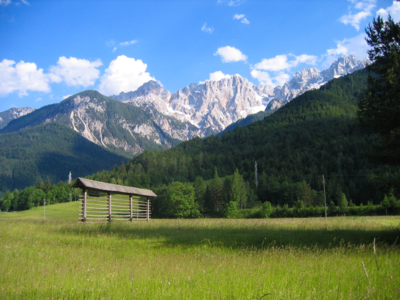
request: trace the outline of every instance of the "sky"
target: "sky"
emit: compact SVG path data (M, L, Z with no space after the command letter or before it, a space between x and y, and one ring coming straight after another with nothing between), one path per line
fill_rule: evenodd
M172 93L194 82L199 83L209 80L218 80L227 76L238 74L255 84L281 85L290 80L295 72L305 68L327 69L336 58L345 55L355 55L359 60L367 57L368 46L365 40L365 28L378 14L386 19L389 12L397 23L400 19L400 2L384 0L211 0L95 0L0 0L0 112L15 107L28 107L37 108L54 103L58 103L67 97L85 90L97 90L107 96L135 90L148 80L155 80Z

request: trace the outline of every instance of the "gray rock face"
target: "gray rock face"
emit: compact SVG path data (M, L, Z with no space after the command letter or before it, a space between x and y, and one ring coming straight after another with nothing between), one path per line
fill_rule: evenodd
M0 112L0 129L4 128L9 122L13 120L23 116L30 113L36 109L25 107L23 108L12 108L6 111L2 112Z
M282 86L254 85L246 79L236 75L216 81L207 81L201 84L193 83L179 90L173 94L162 88L156 81L149 81L135 91L110 97L142 108L153 116L154 120L161 129L168 132L173 137L181 140L185 140L197 136L202 137L223 131L226 127L240 119L261 111L279 108L289 101L309 90L318 88L330 80L350 73L365 67L368 61L359 61L353 56L346 56L340 58L332 64L330 68L321 72L315 68L309 68L296 72L291 80ZM171 116L186 125L182 131L174 132L168 131L161 119L160 115ZM189 125L195 126L196 130L188 130Z
M154 81L146 83L145 85L154 87L147 93L141 93L139 88L136 92L120 94L112 97L117 100L144 108L146 111L154 113L157 112L173 117L185 124L193 124L198 130L192 130L187 138L196 136L203 137L213 133L218 133L233 122L243 118L250 114L265 110L266 103L263 105L263 98L253 89L253 85L246 79L238 75L235 75L218 81L208 81L199 85L193 83L171 95ZM260 87L260 93L270 88L268 87Z
M322 72L315 68L307 68L295 73L290 81L282 86L275 87L273 97L282 100L292 101L291 100L309 90L317 89L332 79L340 77L361 69L365 68L370 61L367 59L360 62L354 55L341 57L332 63L330 67Z
M163 149L168 148L175 144L177 139L186 139L187 136L191 136L191 131L196 128L191 125L183 124L175 119L161 114L157 112L153 115L146 112L141 108L116 101L95 91L86 91L70 97L58 104L44 107L26 116L19 119L3 129L3 132L14 132L32 126L54 122L63 124L71 128L90 141L117 153L126 155L128 154L133 155L138 154L147 149Z
M286 100L272 99L268 104L266 108L266 111L271 110L279 109L280 108L288 102Z

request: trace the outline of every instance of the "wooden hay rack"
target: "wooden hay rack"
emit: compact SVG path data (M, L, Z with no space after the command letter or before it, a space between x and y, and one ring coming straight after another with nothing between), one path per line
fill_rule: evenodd
M157 196L150 190L100 182L83 178L78 178L71 187L75 188L79 188L83 190L82 196L80 196L82 203L79 210L80 214L79 220L83 222L90 221L94 222L98 221L102 222L107 221L125 221L142 220L149 221L151 213L150 210L150 198Z

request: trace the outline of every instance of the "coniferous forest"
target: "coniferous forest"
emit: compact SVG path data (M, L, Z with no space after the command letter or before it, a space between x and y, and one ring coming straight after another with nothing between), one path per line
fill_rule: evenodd
M398 179L399 173L397 168L370 164L366 158L374 138L370 132L360 127L356 116L358 100L366 89L367 83L368 71L362 70L332 81L317 90L306 92L267 118L246 127L240 127L221 136L202 139L196 138L165 151L146 151L126 164L115 167L110 171L100 172L90 177L92 179L154 189L162 196L169 185L174 182L195 182L194 187L200 209L204 211L219 211L232 201L232 176L236 169L244 182L245 195L242 206L251 206L269 201L272 205L295 207L298 201L309 206L324 206L324 200L322 176L324 174L327 203L339 206L344 196L348 203L357 205L380 204L392 188L381 177ZM258 182L257 187L255 180L255 162L257 162ZM221 177L228 178L222 183ZM396 196L400 191L393 190Z
M304 207L323 208L325 204L323 175L325 180L326 203L331 206L330 212L340 213L339 208L335 211L334 207L344 207L358 205L377 205L390 198L393 203L385 205L397 212L399 190L389 182L400 177L398 168L370 163L367 159L368 154L374 141L374 134L360 126L357 117L357 102L367 88L368 70L362 70L331 81L317 90L309 91L298 97L270 116L249 125L235 128L233 132L227 132L221 136L212 136L204 139L196 138L181 144L169 150L147 151L127 162L114 167L109 171L101 171L87 177L100 181L152 189L160 196L153 201L153 215L160 217L195 217L201 214L221 216L234 215L237 209L264 205L264 214L268 214L268 203L286 210L291 207L295 211ZM169 208L187 206L186 214L180 215ZM21 203L16 207L8 203L8 209L22 209L28 206L14 199L14 203ZM307 215L322 215L324 211L318 209Z

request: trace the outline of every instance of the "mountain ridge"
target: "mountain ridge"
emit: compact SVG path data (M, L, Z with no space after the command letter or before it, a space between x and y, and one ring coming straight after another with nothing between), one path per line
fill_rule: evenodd
M189 122L199 129L197 133L187 139L197 136L202 137L221 132L231 124L250 115L278 108L307 91L313 89L317 89L331 80L364 68L368 64L368 60L359 61L355 56L344 56L334 61L328 69L321 71L315 68L306 68L295 73L290 81L281 86L274 86L264 84L254 85L244 78L237 74L217 81L209 80L199 84L193 83L173 93L166 90L158 83L154 81L149 81L135 91L109 96L119 101L143 108L147 111L156 111L174 117L182 122ZM274 107L268 105L274 100Z

